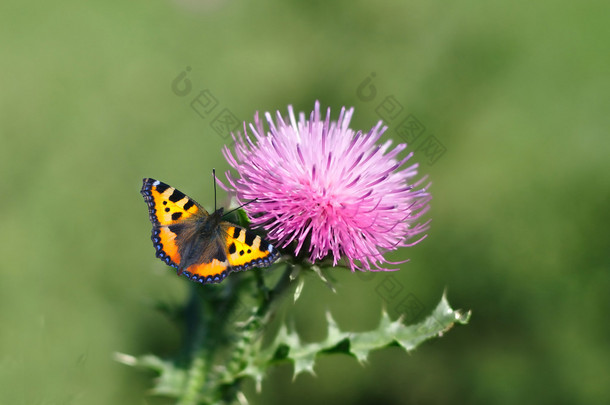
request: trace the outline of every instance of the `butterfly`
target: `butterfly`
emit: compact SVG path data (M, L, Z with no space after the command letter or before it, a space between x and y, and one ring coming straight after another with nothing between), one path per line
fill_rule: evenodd
M280 254L273 245L253 232L223 220L223 207L210 214L198 203L183 193L167 184L151 178L144 178L141 193L149 208L149 218L153 226L151 239L156 250L156 256L168 265L177 269L179 275L183 275L193 281L201 283L220 283L230 272L247 270L252 267L268 267L278 259Z

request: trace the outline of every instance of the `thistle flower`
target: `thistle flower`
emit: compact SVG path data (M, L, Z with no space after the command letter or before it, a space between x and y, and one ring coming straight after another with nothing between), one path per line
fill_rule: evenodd
M308 121L302 112L297 123L292 106L288 107L289 115L286 123L278 110L275 123L270 113L265 113L268 132L256 113L253 124L249 124L251 135L244 122L244 134L233 134L236 155L225 145L223 153L228 162L237 171L238 177L226 174L230 187L223 188L234 192L240 204L256 198L256 202L244 207L255 226L264 228L268 233L267 237L283 249L296 240L295 256L303 249L308 250L310 262L314 263L332 254L334 266L343 256L352 270L397 270L381 268L384 263L398 264L387 261L383 256L385 252L401 247L414 245L423 239L410 241L427 229L428 223L415 223L427 211L430 196L421 185L425 179L412 180L417 174L417 163L405 167L406 162L413 156L412 152L399 160L398 155L406 148L406 144L399 144L390 150L391 140L381 144L375 144L387 128L380 120L367 134L348 127L354 110L342 108L337 121L330 121L330 108L322 121L318 101Z

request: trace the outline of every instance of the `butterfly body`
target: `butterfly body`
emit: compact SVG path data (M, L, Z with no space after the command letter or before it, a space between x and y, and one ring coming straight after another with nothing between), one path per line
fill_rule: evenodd
M153 226L151 239L156 250L156 256L193 281L204 283L217 283L223 280L230 272L246 270L252 267L268 267L279 258L279 253L271 244L254 233L224 220L222 208L210 214L195 201L176 189L157 180L148 178L144 179L141 192L149 208L149 218Z

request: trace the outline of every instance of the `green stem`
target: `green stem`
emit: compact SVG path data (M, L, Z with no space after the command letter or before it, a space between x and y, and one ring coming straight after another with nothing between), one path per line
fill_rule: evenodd
M179 399L178 405L197 405L200 392L205 383L205 377L206 363L205 359L207 356L207 351L202 348L196 355L193 360L189 369L186 386L184 387L183 394Z
M242 285L235 280L228 279L228 283L224 289L208 288L203 289L199 286L194 290L186 310L188 339L191 350L189 355L190 361L185 385L177 405L196 405L204 401L210 401L220 396L219 383L224 380L226 389L233 386L235 393L240 379L228 377L239 372L250 343L256 330L265 325L279 298L291 284L292 267L288 264L282 275L273 288L268 290L261 278L257 278L257 286L261 293L261 303L250 322L235 336L226 336L228 329L226 323L232 310L239 300L239 295ZM234 340L237 336L237 340L234 344L234 354L225 366L230 375L221 376L211 372L211 366L213 362L216 349L227 341Z
M191 296L185 312L187 328L188 352L189 366L186 381L177 405L197 405L203 399L208 400L213 397L214 392L206 392L206 387L213 389L209 376L215 350L226 338L226 332L225 323L238 300L239 285L235 283L237 279L230 279L223 289L213 286L202 286L192 285Z
M283 274L276 284L264 297L263 302L257 311L256 316L260 318L263 318L277 302L276 298L280 297L291 284L291 276L293 269L291 265L287 264Z
M205 383L205 373L207 352L205 348L205 343L208 332L208 326L202 314L202 306L199 294L195 286L191 286L189 300L185 309L186 327L186 355L189 366L186 383L182 391L182 396L179 398L178 405L197 405L197 397L202 387Z
M265 327L274 311L274 307L280 297L290 285L292 269L288 264L286 269L276 284L272 289L268 289L261 280L258 280L257 287L261 293L260 295L261 303L255 312L241 329L235 333L237 338L232 349L232 356L226 364L224 375L220 378L224 383L236 387L241 379L237 377L247 363L249 358L256 355L260 347L255 341L259 332Z

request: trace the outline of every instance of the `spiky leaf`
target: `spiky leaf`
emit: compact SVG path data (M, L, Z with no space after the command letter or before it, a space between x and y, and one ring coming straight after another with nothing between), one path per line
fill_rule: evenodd
M470 316L470 311L464 314L451 308L444 294L441 300L430 316L421 322L413 325L404 325L401 319L392 321L384 310L377 328L371 331L363 332L347 332L341 331L331 316L327 313L328 330L326 339L320 342L310 343L302 343L295 332L288 332L285 327L280 330L272 348L267 350L274 353L269 357L270 362L281 360L293 361L295 378L302 372L314 373L313 369L316 356L323 353L331 353L340 352L354 356L361 363L365 362L372 351L396 344L408 351L412 350L424 341L434 337L439 337L456 323L466 324ZM278 359L278 352L283 354Z

